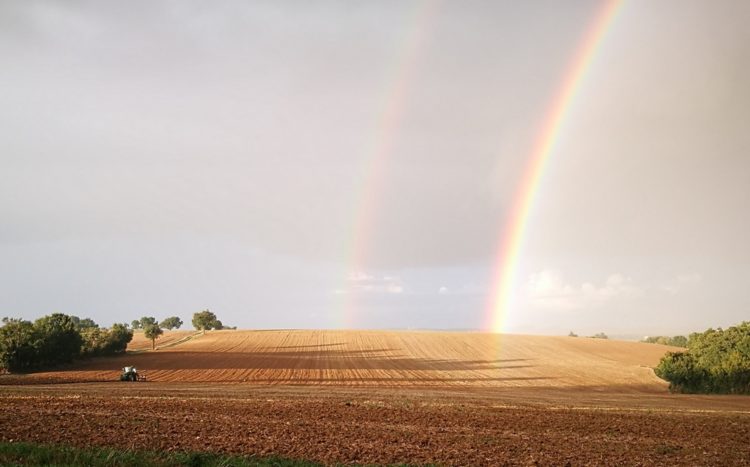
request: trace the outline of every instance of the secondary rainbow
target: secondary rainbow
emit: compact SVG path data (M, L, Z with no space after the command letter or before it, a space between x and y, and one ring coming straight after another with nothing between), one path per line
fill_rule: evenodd
M419 59L428 39L437 10L437 2L433 0L422 0L415 3L394 56L393 64L387 78L370 141L365 146L359 170L354 179L351 209L352 215L351 229L346 247L346 263L348 268L341 293L342 299L338 313L332 326L340 328L355 328L358 313L356 300L358 280L367 276L368 251L383 196L387 166L401 125L408 102L407 98L418 70Z
M623 4L623 0L613 0L603 3L585 34L566 72L561 86L553 99L533 146L528 163L525 168L513 201L511 209L503 230L496 258L492 289L486 315L485 329L494 332L502 332L512 304L519 259L530 215L546 164L555 150L567 116L584 79L594 60L606 34Z

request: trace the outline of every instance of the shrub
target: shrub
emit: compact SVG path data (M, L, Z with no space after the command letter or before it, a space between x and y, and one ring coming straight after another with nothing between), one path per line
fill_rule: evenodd
M750 394L750 322L744 322L726 330L709 329L703 333L694 333L689 336L687 352L666 353L655 370L657 376L669 381L671 390L682 392L709 392Z

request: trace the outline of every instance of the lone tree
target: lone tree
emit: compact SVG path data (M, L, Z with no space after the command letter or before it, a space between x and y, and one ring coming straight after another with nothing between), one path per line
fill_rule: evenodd
M206 310L200 312L194 313L193 317L192 322L193 327L197 330L201 330L222 329L223 326L220 320L218 320L215 314L206 309Z
M142 328L140 320L133 320L131 323L131 327L133 330L137 330Z
M140 319L140 326L145 330L146 327L150 325L154 325L158 323L156 319L157 318L145 316Z
M144 336L147 338L152 340L152 350L156 349L155 348L155 340L163 334L163 330L159 326L157 323L151 323L143 327L144 331Z
M175 329L179 329L184 322L176 316L166 318L160 323L160 327L169 330Z

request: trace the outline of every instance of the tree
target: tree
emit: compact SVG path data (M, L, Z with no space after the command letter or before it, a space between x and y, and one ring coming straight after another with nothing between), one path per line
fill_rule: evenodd
M152 340L152 350L156 349L155 348L155 340L163 334L163 330L156 323L152 323L144 326L144 336L147 338Z
M688 347L688 341L687 337L680 335L672 337L669 344L669 345L679 347Z
M208 309L200 312L194 313L193 317L192 322L193 327L197 330L201 330L222 329L223 327L222 323L217 318L215 314L211 312Z
M80 355L83 342L83 339L74 321L70 316L60 313L54 313L54 314L42 317L34 322L34 327L38 332L40 339L38 347L38 366L54 365L59 363L70 362L74 358Z
M128 343L132 340L133 332L127 328L126 324L115 323L110 329L90 328L80 330L84 341L82 353L85 356L110 355L125 352Z
M92 328L96 328L100 327L90 318L80 319L78 316L72 315L70 317L75 324L78 328L80 330Z
M137 330L142 328L140 320L133 320L131 323L131 327L133 330Z
M96 356L101 353L106 341L107 331L96 327L81 329L80 333L83 340L83 344L81 350L81 354L85 356Z
M669 381L671 390L683 392L709 392L750 394L750 321L726 329L709 329L703 333L692 333L687 341L687 352L666 353L655 370L657 376Z
M9 318L3 318L4 325L0 328L0 368L10 371L19 371L33 368L36 363L37 347L39 339L38 335L31 322L19 319Z
M146 327L150 325L154 325L158 323L156 319L157 318L144 316L140 320L140 326L145 330Z
M688 338L684 336L679 335L673 337L663 336L659 336L645 337L642 342L659 344L680 347L688 347Z
M19 319L5 318L1 321L5 324L0 329L0 367L10 371L24 371L71 361L84 356L105 355L123 352L134 334L123 324L115 324L109 329L100 328L90 319L81 320L61 313L57 313L40 318L33 323ZM84 327L79 327L83 321Z
M111 353L113 354L125 352L128 343L133 339L133 332L127 328L127 324L114 323L109 330L106 343L105 353Z
M570 337L578 337L578 335L572 331L569 331L571 332L567 335Z
M160 323L160 327L170 330L175 329L179 329L184 322L176 316L166 318Z
M608 339L608 337L605 333L601 332L596 334L590 337L594 338L603 339Z

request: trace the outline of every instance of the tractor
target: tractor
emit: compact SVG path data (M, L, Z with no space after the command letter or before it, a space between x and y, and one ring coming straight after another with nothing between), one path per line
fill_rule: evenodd
M139 374L136 368L132 366L128 366L123 368L120 378L120 381L145 381L145 375Z

